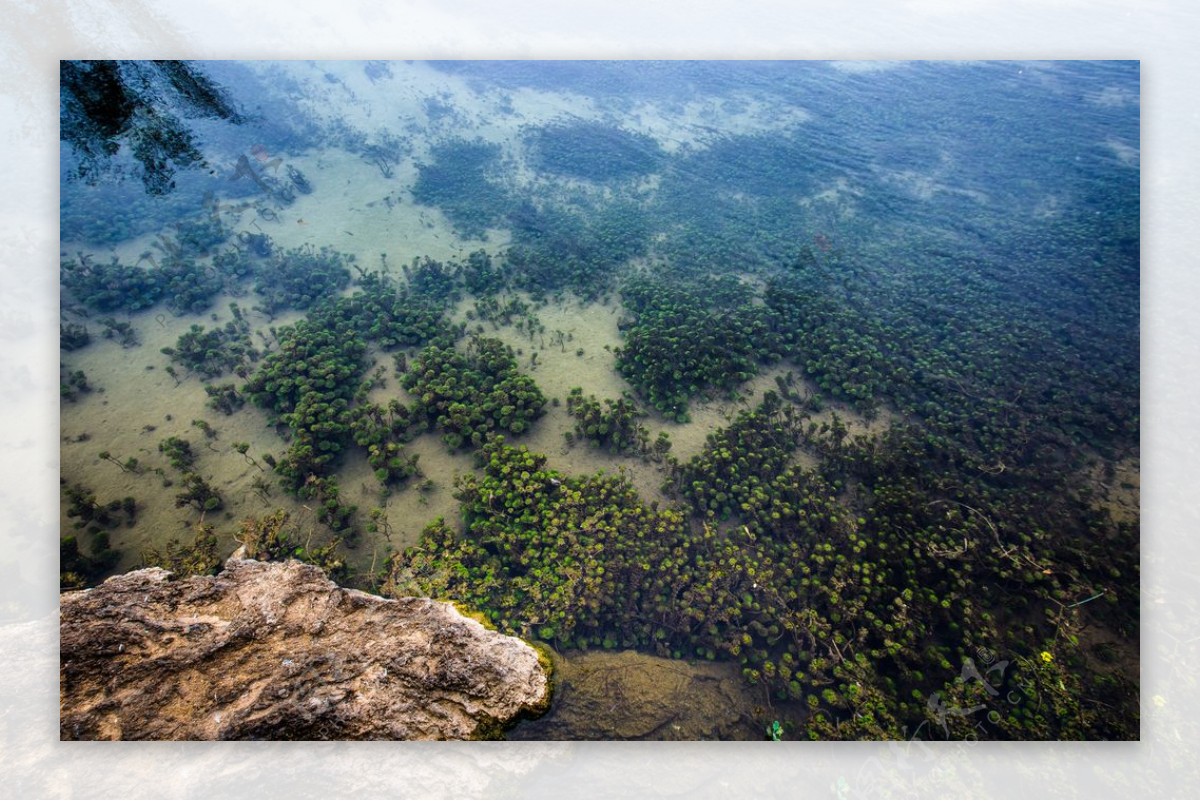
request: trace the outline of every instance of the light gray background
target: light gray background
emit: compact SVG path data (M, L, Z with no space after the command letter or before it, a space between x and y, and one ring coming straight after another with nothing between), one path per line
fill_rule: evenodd
M1198 200L1200 5L1184 0L847 0L754 2L586 0L582 2L435 0L304 2L277 0L2 0L0 7L0 493L0 794L18 797L828 797L1122 797L1194 795L1200 788L1197 747L1198 575L1197 391ZM58 114L57 65L60 58L154 58L194 58L951 58L1121 58L1142 60L1143 182L1143 338L1142 739L1141 743L735 744L581 743L402 744L58 743L57 721L58 394L54 386L57 354Z

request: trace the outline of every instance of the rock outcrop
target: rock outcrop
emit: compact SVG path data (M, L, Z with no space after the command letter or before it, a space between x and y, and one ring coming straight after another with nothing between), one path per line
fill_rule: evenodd
M166 570L150 568L114 577L98 587L61 595L60 694L60 738L65 739L466 739L488 735L521 714L541 712L549 702L549 680L535 650L521 640L496 633L458 612L451 604L418 598L387 599L336 586L317 568L296 562L272 563L230 559L218 576L172 580Z

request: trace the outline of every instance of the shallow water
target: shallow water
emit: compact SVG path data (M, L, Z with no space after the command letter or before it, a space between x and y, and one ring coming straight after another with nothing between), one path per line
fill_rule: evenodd
M164 258L161 236L174 236L174 223L214 213L231 235L216 253L246 235L268 234L277 250L329 246L351 258L352 273L376 271L400 279L416 258L458 263L481 249L502 264L508 247L521 244L521 203L577 215L563 259L623 233L599 227L607 210L627 203L647 225L644 246L616 270L687 277L709 272L739 277L761 308L772 282L808 258L821 265L822 290L854 311L832 329L863 319L885 331L903 332L910 351L888 354L906 375L961 388L961 403L988 402L997 418L1024 403L1055 399L1055 442L1070 473L1101 488L1099 503L1125 526L1136 527L1140 481L1135 439L1112 433L1136 416L1137 318L1136 267L1137 79L1119 64L890 65L875 71L846 70L833 64L592 64L573 78L522 64L212 63L213 76L259 116L237 127L195 122L211 170L179 170L177 189L163 198L147 198L134 178L90 186L65 178L73 163L64 157L62 253L148 266ZM99 336L103 326L64 288L63 320L88 326L93 343L60 356L65 373L83 369L95 390L61 406L61 477L94 491L100 502L136 497L137 523L109 530L117 571L131 570L173 538L188 542L200 519L216 526L223 555L235 550L237 522L285 508L304 543L318 545L332 537L309 502L281 489L262 455L282 458L290 443L251 402L229 417L206 407L205 381L181 368L176 380L163 353L192 325L223 326L234 302L245 312L256 348L306 313L292 310L267 314L249 279L200 314L172 314L163 307L112 316L133 326L140 344L128 348ZM524 300L543 332L476 320L469 292L448 310L448 319L505 343L548 400L543 415L526 433L506 439L546 455L548 467L566 475L621 472L647 504L682 507L685 500L665 495L666 464L604 451L563 437L575 427L565 402L573 387L603 400L637 392L614 368L630 314L617 281L590 300L570 288L547 287L544 300L510 286L500 297ZM756 739L773 712L771 695L745 686L735 661L693 664L628 652L564 653L561 696L550 715L513 733L526 738ZM418 543L423 528L437 517L461 527L455 479L478 468L470 451L449 452L437 431L419 435L404 447L419 458L420 476L388 491L381 487L361 448L349 447L335 470L343 501L358 507L358 535L340 546L354 586L378 588L390 556ZM840 417L852 435L880 436L894 425L938 421L938 410L884 396L870 419L817 383L821 368L783 357L727 390L704 390L691 397L686 424L653 412L643 419L652 439L665 430L681 463L703 453L707 439L791 375L796 393L822 398L817 424ZM604 181L547 170L528 143L529 131L584 119L651 142L661 160L646 174ZM456 138L498 145L498 156L462 193L485 185L508 194L498 211L479 193L480 225L452 203L417 203L414 194L442 144ZM169 435L188 439L198 455L196 470L221 493L225 507L208 515L174 504L181 477L157 448ZM1053 382L988 398L992 375L1021 360L1059 376L1100 364L1059 396ZM240 156L266 177L286 180L288 167L303 171L314 190L283 204L230 177ZM976 309L920 291L927 281L948 293L961 283L990 333L961 346L954 338ZM413 403L393 369L392 356L371 345L365 360L384 369L385 384L370 391L370 401ZM834 356L859 348L835 386L849 387L883 358L859 342L833 344ZM1075 261L1091 230L1093 213L1112 221L1084 264ZM816 451L797 448L788 463L815 471L824 466ZM97 456L103 451L139 466L130 471ZM218 436L209 440L192 422L207 420ZM1002 474L1009 466L999 461L975 469ZM62 531L74 530L63 499ZM245 382L226 373L210 383ZM377 509L377 531L365 526Z

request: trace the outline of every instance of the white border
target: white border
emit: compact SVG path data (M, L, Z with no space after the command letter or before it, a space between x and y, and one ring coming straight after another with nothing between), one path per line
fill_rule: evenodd
M0 440L5 446L0 483L5 515L0 530L0 784L14 797L651 797L946 796L1125 797L1188 794L1200 786L1196 748L1197 582L1197 422L1200 273L1195 253L1200 119L1195 113L1200 5L1162 0L968 0L737 2L405 0L390 3L200 0L8 0L0 32L0 255ZM946 744L930 752L896 750L885 745L580 743L416 744L86 744L57 742L56 684L57 394L54 387L57 302L57 61L75 57L308 58L633 58L1129 58L1142 60L1143 172L1143 742L1120 744Z

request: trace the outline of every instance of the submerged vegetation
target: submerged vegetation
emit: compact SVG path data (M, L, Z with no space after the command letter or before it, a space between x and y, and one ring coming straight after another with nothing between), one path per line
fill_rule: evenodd
M602 298L613 289L618 270L633 258L644 255L647 249L650 230L642 211L635 202L609 203L584 215L557 208L539 208L529 201L514 207L510 215L513 242L506 252L506 262L514 284L539 299L569 291L587 300Z
M256 277L256 291L263 299L265 308L271 313L287 309L307 309L347 286L351 278L347 263L353 259L329 247L316 248L306 246L276 253L259 268Z
M461 241L500 229L505 245L454 257L351 251L353 231L333 245L300 244L270 212L271 192L224 213L213 199L138 262L80 252L63 260L62 400L97 407L82 361L162 333L174 387L221 413L221 435L193 412L144 448L102 442L107 479L159 483L195 538L142 549L142 560L186 575L212 571L235 540L254 558L307 560L363 587L451 599L474 609L498 629L566 651L636 649L666 658L735 664L761 707L746 714L774 738L1128 739L1138 736L1139 537L1137 520L1113 504L1138 456L1138 171L1108 157L1063 163L1055 148L1083 149L1099 109L1048 116L1000 84L991 103L1045 130L1036 164L1008 139L974 128L972 81L992 81L985 70L963 66L934 101L906 75L879 75L907 128L897 135L871 114L861 76L830 89L824 73L762 66L772 80L761 106L814 114L767 120L717 82L717 105L686 107L677 96L637 98L682 127L635 125L628 99L613 91L588 117L525 121L508 95L509 137L475 125L449 92L425 98L411 136L341 127L335 140L379 169L371 207L437 237L428 207L440 209ZM143 501L101 502L74 477L64 484L63 588L94 584L120 561L120 530L136 525ZM287 175L295 190L316 199L337 181L239 151L237 176ZM560 320L576 310L606 319L620 342L595 342ZM262 304L223 323L210 309L222 292L239 298L252 289ZM452 488L458 514L423 509ZM386 84L392 68L372 63L365 77ZM279 447L248 442L264 425ZM640 496L648 472L663 497ZM394 188L408 174L414 207Z
M663 154L658 142L650 136L587 120L557 121L556 123L530 130L524 138L534 155L534 162L538 169L594 181L620 180L653 172L661 163Z
M458 334L443 318L444 309L373 273L363 279L363 291L350 296L327 299L304 320L274 332L280 347L266 357L242 390L254 403L273 412L275 422L290 429L292 443L287 455L275 467L294 491L317 486L316 495L326 494L321 488L336 486L320 481L331 474L341 453L351 441L354 413L350 407L363 387L358 384L367 367L364 359L368 341L387 349L435 342L449 347Z
M192 324L187 332L180 336L175 347L162 348L162 352L175 362L208 379L217 378L230 370L245 378L250 363L257 359L259 354L251 345L249 325L236 304L231 304L234 319L222 327L207 331L201 324Z
M593 395L583 397L582 388L577 387L572 389L567 398L567 412L576 419L574 431L566 434L569 444L580 439L616 454L644 456L660 460L671 447L669 436L663 431L652 444L649 430L639 421L646 416L629 398L605 399L603 404Z
M1072 496L1049 497L1036 481L999 481L953 469L953 455L933 452L914 430L896 429L883 440L864 436L849 439L844 424L817 423L769 392L759 407L712 436L704 453L672 471L696 524L677 511L648 509L623 477L570 477L546 468L546 457L494 441L484 447L484 476L466 476L457 484L465 521L461 534L440 520L426 529L421 544L393 563L390 591L464 599L505 631L552 642L559 648L643 648L666 656L738 660L746 679L780 700L802 701L811 712L805 730L811 738L897 738L928 713L927 695L957 693L955 670L1005 646L1023 653L1051 653L1063 665L1081 669L1089 658L1078 650L1079 602L1091 598L1106 606L1091 613L1125 636L1136 632L1136 588L1121 577L1136 574L1136 556L1105 560L1109 543L1087 540L1086 531L1104 524L1088 507L1082 487ZM1077 687L1107 700L1086 718L1047 718L1043 696L1024 696L999 727L1006 737L1077 738L1089 731L1109 737L1128 736L1123 720L1137 704L1132 679L1074 678ZM787 465L789 454L800 444L828 456L827 467L813 471ZM1028 665L1007 678L1018 686L1035 679ZM723 536L708 521L736 521ZM989 602L987 592L1006 598L1002 607ZM1119 541L1122 531L1109 526L1109 537Z
M682 423L688 420L688 401L708 389L730 390L756 375L760 364L779 360L775 345L777 338L766 308L753 302L752 291L732 277L669 281L639 274L621 287L625 305L635 316L625 332L625 343L619 352L616 367L654 409Z
M120 557L120 552L112 547L110 531L121 525L131 527L137 523L138 503L132 496L103 503L99 502L95 494L81 484L71 484L61 478L60 483L68 519L72 520L71 529L77 533L61 533L60 538L60 588L65 589L78 589L94 583L112 569Z
M403 386L418 398L413 413L445 432L442 439L450 449L482 445L493 432L521 434L542 414L545 398L532 380L518 370L513 351L497 339L472 337L465 352L432 346L420 353L402 379Z
M464 238L483 238L487 228L496 227L503 221L510 199L506 189L494 179L501 153L500 146L480 140L454 140L442 141L431 148L431 162L418 165L418 178L412 190L414 200L418 203L439 207L451 221L459 235Z
M154 306L161 298L161 289L153 274L141 268L121 263L115 255L108 264L95 262L89 255L81 254L78 260L70 259L63 262L61 269L61 283L78 301L91 310L103 313L122 311L132 312Z

